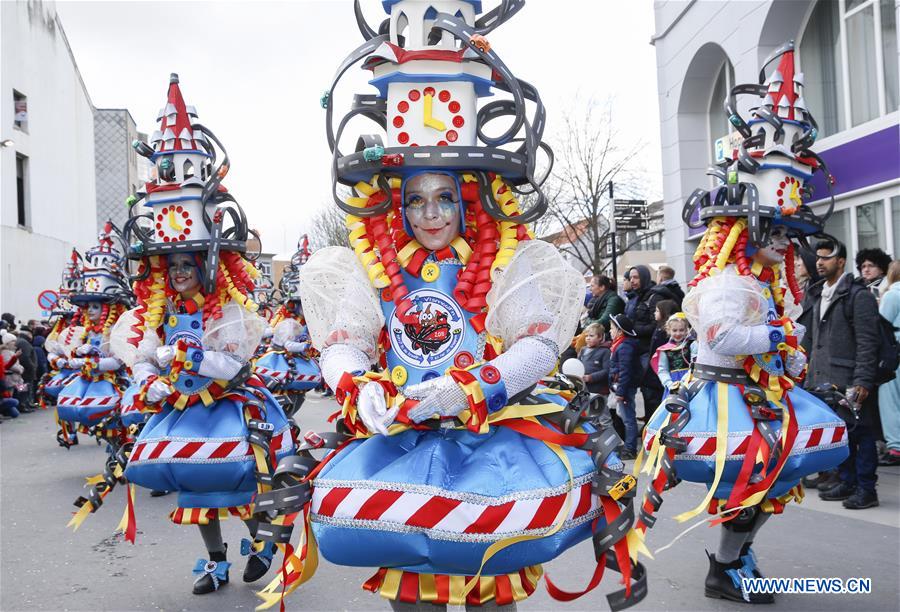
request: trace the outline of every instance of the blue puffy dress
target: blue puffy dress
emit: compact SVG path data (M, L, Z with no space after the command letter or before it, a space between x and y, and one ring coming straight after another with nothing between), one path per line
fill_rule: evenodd
M256 378L252 377L235 389L226 389L227 381L216 381L185 370L169 380L176 391L164 402L160 411L150 417L135 443L125 473L129 482L151 489L178 491L178 509L240 509L250 504L257 489L255 472L258 468L253 449L248 441L250 419L263 421L271 426L270 450L267 458L271 466L294 451L294 446L288 422L277 401ZM203 334L202 311L194 314L168 314L163 329L166 344L173 345L180 339L188 342L187 358L199 363L203 358ZM204 522L205 512L175 512L171 519L181 524ZM160 375L169 375L170 367Z
M597 496L591 495L590 482L596 470L588 451L565 446L554 449L548 444L504 426L491 425L487 434L474 433L458 427L404 431L388 436L379 435L351 442L329 461L314 480L310 520L320 551L327 560L342 565L383 567L421 574L471 576L478 574L484 554L491 545L518 536L539 536L512 544L493 555L481 570L481 576L506 575L552 560L568 548L590 537L595 518L604 524ZM484 360L486 334L477 332L451 293L461 264L441 261L436 279L432 273L430 282L403 272L415 308L412 314L401 321L386 293L381 302L391 343L385 358L394 383L401 387L443 375L450 366L465 367ZM539 395L535 403L547 406L547 412L560 410L565 403L558 395ZM608 462L621 469L621 463L613 454ZM560 528L552 535L540 537L556 526ZM504 407L491 404L490 412ZM586 424L583 433L594 431Z
M754 492L765 491L764 498L769 504L781 497L783 502L804 476L836 467L848 456L847 433L844 421L820 400L788 380L779 351L749 355L743 362L748 378L763 389L778 390L768 396L768 406L778 417L762 420L763 424L771 427L782 450L779 457L768 449L760 428L760 419L754 419L739 385L707 379L689 402L689 420L678 435L686 442L687 449L674 455L675 473L679 479L706 484L709 489L715 484L712 499L727 501L736 485L740 483L737 497L743 500L745 490ZM644 434L645 449L650 452L657 442L658 433L671 416L663 403L651 417ZM759 291L768 303L767 322L779 317L767 283L759 281ZM723 450L725 464L716 483L716 458L719 450ZM720 421L724 428L721 438L725 444L720 447L717 436ZM750 476L763 479L765 486L748 481ZM698 367L704 367L704 357L697 358ZM702 330L696 342L705 343ZM766 461L756 461L761 456L767 456ZM690 374L685 380L690 381L695 377ZM742 468L746 472L741 480Z
M57 413L60 421L72 422L87 427L95 426L104 418L118 411L121 397L121 392L117 386L116 371L105 372L82 370L80 374L69 381L59 393L57 397ZM103 339L100 333L90 332L86 341L99 349Z
M319 367L314 358L306 354L293 354L272 344L259 358L256 362L255 372L268 384L274 381L280 383L282 390L289 392L303 392L316 388L321 382L321 373ZM301 334L292 340L299 342L309 341L304 325Z

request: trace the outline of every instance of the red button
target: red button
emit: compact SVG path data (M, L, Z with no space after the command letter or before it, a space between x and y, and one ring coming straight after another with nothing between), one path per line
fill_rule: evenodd
M461 351L454 359L454 364L457 368L464 369L470 367L474 362L474 358L472 354L466 351Z
M500 381L501 376L499 372L496 367L489 365L482 367L480 372L480 376L483 381L489 384L495 384Z

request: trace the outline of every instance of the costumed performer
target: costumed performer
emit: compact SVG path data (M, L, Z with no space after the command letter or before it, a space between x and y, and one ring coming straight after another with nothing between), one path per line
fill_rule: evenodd
M336 432L307 436L297 456L279 466L284 487L259 498L282 510L285 525L296 523L301 532L299 548L287 542L284 570L261 594L269 607L312 576L318 552L335 564L381 568L363 585L403 611L423 603L510 606L532 594L542 574L541 565L593 535L597 566L586 590L566 593L547 578L547 589L556 599L571 600L598 586L607 567L620 572L626 588L609 596L615 610L635 603L645 595L645 572L630 556L641 543L631 529L633 481L613 451L620 440L611 429L600 433L579 416L586 393L575 398L536 385L555 368L561 350L572 341L584 295L583 279L550 244L532 239L525 224L542 215L547 205L534 174L545 113L536 89L512 75L483 37L517 11L522 3L505 3L476 22L481 2L450 1L437 14L429 2L403 0L384 4L389 14L380 36L356 14L366 40L341 66L337 78L357 60L373 72L377 95L357 95L357 103L334 133L331 124L334 83L324 97L335 182L353 186L357 194L346 201L335 195L336 204L346 212L352 250L334 246L317 251L300 271L300 292L313 345L321 351L321 373L342 407ZM361 136L355 152L345 155L337 149L348 118L361 113L387 129L386 143L378 136ZM482 132L490 118L511 116L512 127L496 139ZM534 208L520 211L513 187L536 192ZM478 100L494 88L510 92L512 99L492 102L478 111ZM319 463L309 452L318 448L333 450ZM534 103L534 115L526 116L525 99ZM514 150L499 148L509 142L522 143Z
M696 508L675 518L684 521L706 510L715 516L711 523L721 525L721 542L715 554L710 554L705 595L748 603L772 603L772 593L748 593L741 578L762 577L750 544L770 515L781 513L789 501L802 499L801 477L837 466L848 455L846 425L832 410L797 384L805 376L806 357L800 345L805 329L796 323L785 299L786 284L797 302L801 301L793 270L795 241L806 246L806 236L820 234L832 208L819 217L804 203L811 191L809 183L817 169L831 182L822 160L810 150L818 131L802 95L803 75L795 73L793 44L789 43L775 52L763 65L758 85L737 85L726 100L725 109L744 140L732 157L709 171L722 183L711 191L697 189L685 204L683 217L690 226L708 225L694 256L696 273L682 308L697 333L698 352L693 368L650 419L643 439L648 456L644 471L652 475L636 527L652 527L664 487L675 485L678 479L707 484L708 493ZM735 95L748 93L761 99L748 122L737 113ZM766 77L766 71L775 59L778 67Z

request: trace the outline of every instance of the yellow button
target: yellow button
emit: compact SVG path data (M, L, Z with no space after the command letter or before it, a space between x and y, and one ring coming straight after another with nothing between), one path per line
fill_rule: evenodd
M784 351L788 350L789 346L785 343L780 343L777 345L777 349L780 351Z
M183 366L185 370L192 370L194 365L192 361L185 361Z
M177 381L179 377L178 373L171 373L169 377L171 383L177 382Z
M176 316L175 315L171 315L168 320L168 325L173 328L177 326L178 321Z
M764 298L765 297L767 299L771 297L771 291L767 288L763 288L762 293Z
M408 376L407 371L403 366L398 365L393 368L391 374L391 378L392 382L396 385L404 385L407 380Z
M434 263L428 263L423 266L421 273L421 278L427 282L432 282L438 279L440 275L440 269L438 265Z

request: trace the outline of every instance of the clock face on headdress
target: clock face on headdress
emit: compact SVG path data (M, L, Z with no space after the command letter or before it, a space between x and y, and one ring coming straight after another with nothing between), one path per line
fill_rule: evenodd
M470 83L459 83L414 84L395 84L388 97L388 134L389 142L400 146L449 146L472 143L474 132L467 110L470 106L473 96Z
M90 293L95 293L100 292L100 279L97 277L92 277L85 280L84 287L85 292Z
M192 229L193 221L189 212L185 207L181 205L172 204L156 208L154 226L157 241L165 242L190 240Z
M792 214L802 205L801 192L802 185L794 176L785 176L779 183L778 188L776 193L778 206L782 209L782 213L788 215Z

